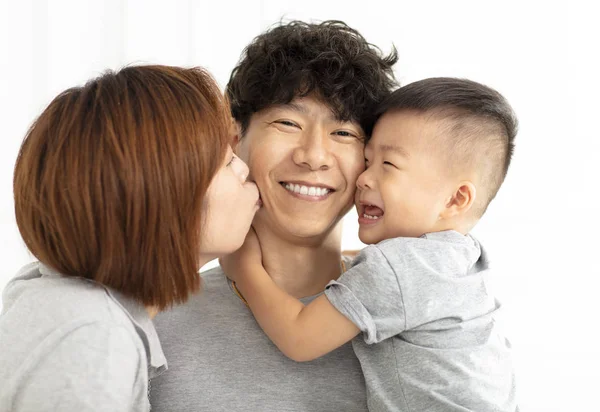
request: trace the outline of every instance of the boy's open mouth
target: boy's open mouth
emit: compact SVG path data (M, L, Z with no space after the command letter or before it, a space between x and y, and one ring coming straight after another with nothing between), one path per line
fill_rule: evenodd
M373 220L377 220L379 219L384 215L384 211L379 207L374 205L366 204L362 204L361 207L361 212L360 216L361 216L367 219Z

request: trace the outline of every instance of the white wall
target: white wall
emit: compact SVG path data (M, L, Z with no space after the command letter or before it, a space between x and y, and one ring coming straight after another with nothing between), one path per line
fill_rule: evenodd
M464 1L296 1L180 1L158 2L137 0L91 1L0 1L0 262L0 290L20 266L31 260L20 239L14 220L11 190L12 170L19 144L30 122L57 93L107 69L133 62L207 66L223 87L243 47L256 35L280 18L343 19L387 52L394 42L401 56L396 73L403 84L430 76L455 76L471 78L499 89L512 103L522 121L514 161L504 186L475 232L491 252L497 271L497 291L505 305L507 322L517 362L521 404L524 411L588 411L598 408L595 393L600 382L597 321L596 287L600 284L598 203L600 143L598 128L600 86L599 77L597 15L571 1L535 3ZM345 248L358 248L356 216L354 212L346 219Z

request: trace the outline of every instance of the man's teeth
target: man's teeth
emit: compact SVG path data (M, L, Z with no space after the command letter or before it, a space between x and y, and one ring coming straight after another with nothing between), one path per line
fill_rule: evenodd
M313 196L324 196L330 192L330 189L318 187L307 186L295 184L285 183L284 186L287 190L296 193L304 195Z
M369 215L365 213L364 212L363 217L368 219L375 220L379 219L382 216L375 216Z

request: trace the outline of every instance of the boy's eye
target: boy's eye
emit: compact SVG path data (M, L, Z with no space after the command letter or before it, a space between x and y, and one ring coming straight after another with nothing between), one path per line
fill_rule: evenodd
M383 163L384 165L388 165L394 167L396 167L394 164L388 161L384 161Z
M229 166L233 163L236 158L236 157L237 156L233 155L229 162L228 161L227 166Z

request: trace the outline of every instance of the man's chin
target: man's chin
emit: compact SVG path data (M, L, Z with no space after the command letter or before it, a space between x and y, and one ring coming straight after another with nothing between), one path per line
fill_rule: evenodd
M295 238L308 240L311 239L318 240L329 235L334 230L339 226L341 227L341 217L331 217L302 214L286 214L272 215L261 209L255 216L253 224L256 230L266 229L278 233L283 238Z
M315 239L320 238L327 235L331 232L330 227L325 225L321 228L312 226L314 227L309 228L303 227L292 227L287 229L287 234L293 237L303 239Z

